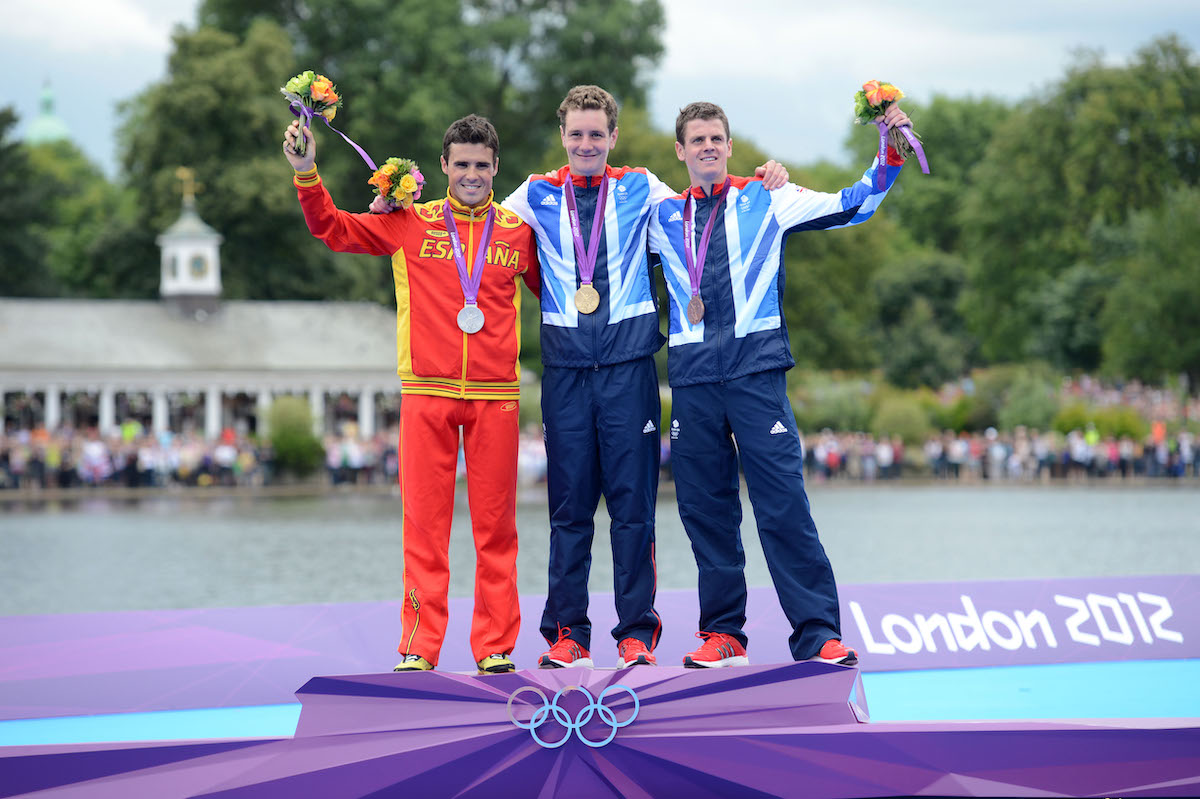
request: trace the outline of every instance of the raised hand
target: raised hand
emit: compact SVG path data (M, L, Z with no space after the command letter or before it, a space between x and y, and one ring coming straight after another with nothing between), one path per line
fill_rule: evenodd
M310 128L303 128L303 134L306 140L306 149L303 155L296 153L295 145L302 130L300 120L295 120L287 128L284 135L283 149L285 156L296 172L310 171L315 165L315 138Z
M911 121L905 112L896 104L892 104L883 115L883 120L889 129L906 125L911 127Z

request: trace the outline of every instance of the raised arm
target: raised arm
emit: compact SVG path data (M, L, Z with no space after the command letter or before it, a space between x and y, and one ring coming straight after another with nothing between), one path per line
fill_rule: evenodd
M284 154L296 173L293 182L310 232L334 251L391 256L399 249L411 211L385 215L353 214L338 209L325 189L316 168L316 141L311 129L301 127L299 121L293 121L284 133ZM296 153L295 144L300 135L306 136L306 150L303 155Z
M903 157L889 145L885 164L880 164L877 157L857 182L836 192L828 193L809 190L792 184L773 194L772 208L781 228L791 231L804 230L830 229L860 224L871 217L894 183L904 163ZM912 123L898 105L894 105L885 113L884 120L889 128ZM876 176L879 169L886 170L883 189L878 187Z

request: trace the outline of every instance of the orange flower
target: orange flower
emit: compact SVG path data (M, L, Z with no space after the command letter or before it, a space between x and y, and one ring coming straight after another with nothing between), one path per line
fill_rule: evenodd
M320 112L321 115L325 117L328 121L332 122L336 115L337 108L331 105Z
M904 96L901 90L891 84L882 84L879 89L882 100L886 102L892 102Z
M382 172L382 170L374 173L372 177L368 180L368 184L375 186L379 189L381 193L386 191L390 186L390 177Z
M862 88L867 98L869 104L873 106L878 106L883 100L881 85L878 80L873 80L863 84Z
M331 81L324 76L317 76L311 85L310 90L312 99L323 102L336 102L337 97L333 90L333 85Z

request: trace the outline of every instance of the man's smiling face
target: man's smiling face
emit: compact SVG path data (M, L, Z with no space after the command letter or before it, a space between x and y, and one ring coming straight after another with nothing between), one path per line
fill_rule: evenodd
M616 127L609 133L607 116L602 109L572 109L566 112L564 123L560 127L562 142L567 154L571 174L579 176L591 176L603 174L607 165L608 154L617 141L619 131Z
M449 156L441 159L442 170L449 177L449 189L452 196L462 204L468 206L475 206L485 201L491 192L498 162L492 149L486 145L475 143L451 143L448 150Z
M727 174L727 162L732 153L732 143L721 120L716 118L710 119L694 119L688 122L684 128L683 143L676 142L675 146L678 158L685 163L694 186L708 186L723 181Z

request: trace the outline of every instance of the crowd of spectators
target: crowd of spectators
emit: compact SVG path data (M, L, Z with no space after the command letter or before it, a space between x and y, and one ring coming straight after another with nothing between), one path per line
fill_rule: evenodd
M1193 433L1156 420L1145 437L1101 435L1091 424L1065 434L1019 427L1009 432L990 428L980 433L946 431L906 445L899 437L827 430L802 435L809 480L892 480L904 477L957 481L1029 481L1200 477L1200 456ZM151 434L137 420L126 420L112 435L102 436L94 429L0 429L0 490L112 485L132 487L205 486L259 486L280 482L271 445L227 428L217 440L207 441L192 432ZM350 423L338 434L325 436L322 480L330 485L396 485L398 477L397 429L392 427L364 439ZM1085 377L1063 382L1063 400L1083 402L1091 407L1120 406L1135 408L1144 419L1194 419L1200 416L1200 398L1183 398L1179 393L1129 384L1114 388ZM547 465L544 442L536 424L521 433L518 482L526 487L546 481ZM663 476L670 481L670 441L663 437ZM459 477L466 476L460 451Z
M866 433L838 433L828 430L805 437L806 469L812 480L882 480L911 476L967 482L989 480L1025 481L1193 477L1200 477L1200 459L1193 434L1185 430L1169 436L1164 425L1156 424L1150 435L1140 441L1129 437L1102 436L1092 427L1063 434L1018 428L1012 432L1000 432L991 427L981 434L947 432L929 437L921 446L906 447L897 437L875 437Z
M136 421L127 421L113 435L101 436L94 427L83 430L64 428L50 433L44 429L0 431L0 489L35 489L98 486L146 487L193 486L261 486L280 482L270 442L262 442L228 429L216 440L210 442L191 432L150 434ZM334 486L369 485L396 485L398 478L397 430L393 428L363 439L350 424L342 434L325 436L323 443L324 454L319 479ZM546 455L539 430L522 436L520 451L520 478L523 485L545 481ZM460 457L459 477L465 475Z

